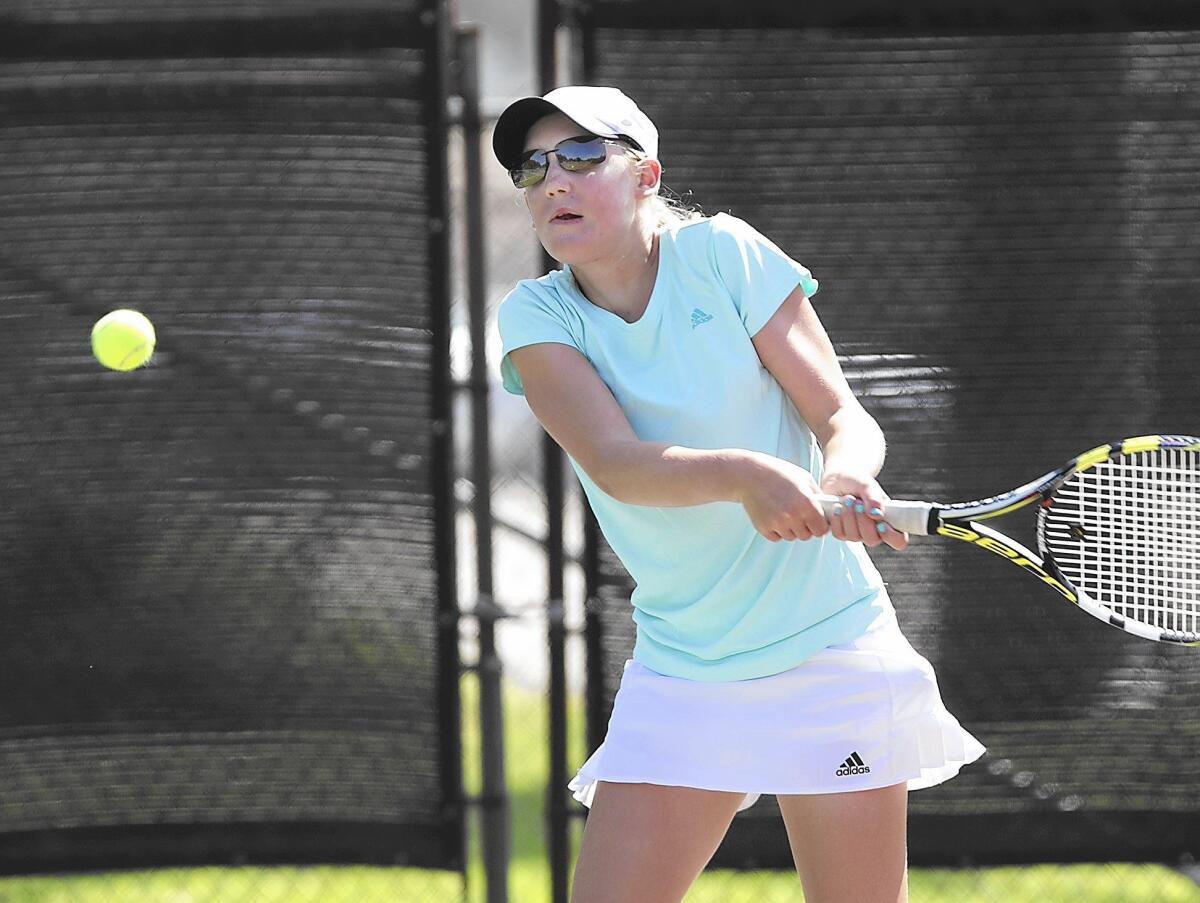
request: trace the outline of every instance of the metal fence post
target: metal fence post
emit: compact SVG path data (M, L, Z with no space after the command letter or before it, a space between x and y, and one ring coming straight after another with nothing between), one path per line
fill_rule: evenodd
M480 706L482 789L481 807L482 849L488 903L508 903L508 872L511 850L511 809L505 770L505 736L502 691L502 664L495 645L495 622L505 614L494 600L492 546L493 519L491 507L491 450L489 423L489 386L486 355L486 286L481 144L484 129L480 112L477 29L461 26L456 33L456 63L461 110L465 176L466 292L471 350L470 390L472 430L471 468L474 496L472 501L476 540L477 591L475 609L478 626L478 673Z

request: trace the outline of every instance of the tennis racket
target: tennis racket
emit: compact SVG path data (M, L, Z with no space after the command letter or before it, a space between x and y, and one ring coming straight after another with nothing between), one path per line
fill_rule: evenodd
M891 500L883 517L893 528L917 535L935 535L964 541L1003 557L1050 587L1091 615L1141 638L1170 643L1200 646L1200 437L1153 435L1096 447L1033 481L998 496L954 504ZM1036 533L1039 556L1016 541L979 523L1024 507L1038 501ZM819 498L828 518L839 499L824 494Z

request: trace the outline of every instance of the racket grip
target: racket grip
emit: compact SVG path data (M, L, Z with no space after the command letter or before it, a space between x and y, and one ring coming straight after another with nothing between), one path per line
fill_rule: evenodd
M917 501L889 500L884 513L884 520L894 529L914 535L929 535L929 524L930 514L934 506L930 503ZM832 517L834 506L841 503L838 497L823 494L817 497L828 520Z

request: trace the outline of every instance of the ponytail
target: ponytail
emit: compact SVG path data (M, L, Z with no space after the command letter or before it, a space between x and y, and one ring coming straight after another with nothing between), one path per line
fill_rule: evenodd
M686 197L681 197L660 182L659 193L652 201L655 227L659 229L671 226L703 220L705 217L700 207L687 199L691 196L690 190ZM626 154L637 162L647 159L641 151L630 147Z
M699 221L705 218L698 206L692 204L662 186L659 195L655 197L653 202L657 228L663 228L674 225Z

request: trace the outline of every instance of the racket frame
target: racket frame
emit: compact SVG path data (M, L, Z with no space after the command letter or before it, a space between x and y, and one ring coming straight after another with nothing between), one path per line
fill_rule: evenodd
M1169 630L1130 619L1097 602L1075 586L1060 569L1049 551L1039 555L1013 539L976 521L999 517L1034 503L1051 504L1054 491L1071 476L1117 456L1167 449L1200 451L1200 438L1175 435L1150 435L1130 438L1091 449L1036 479L1001 495L955 504L890 499L884 512L884 520L893 528L915 535L936 535L957 539L990 551L1011 562L1096 618L1134 635L1150 640L1200 647L1200 633ZM828 518L838 498L822 494L818 500Z

